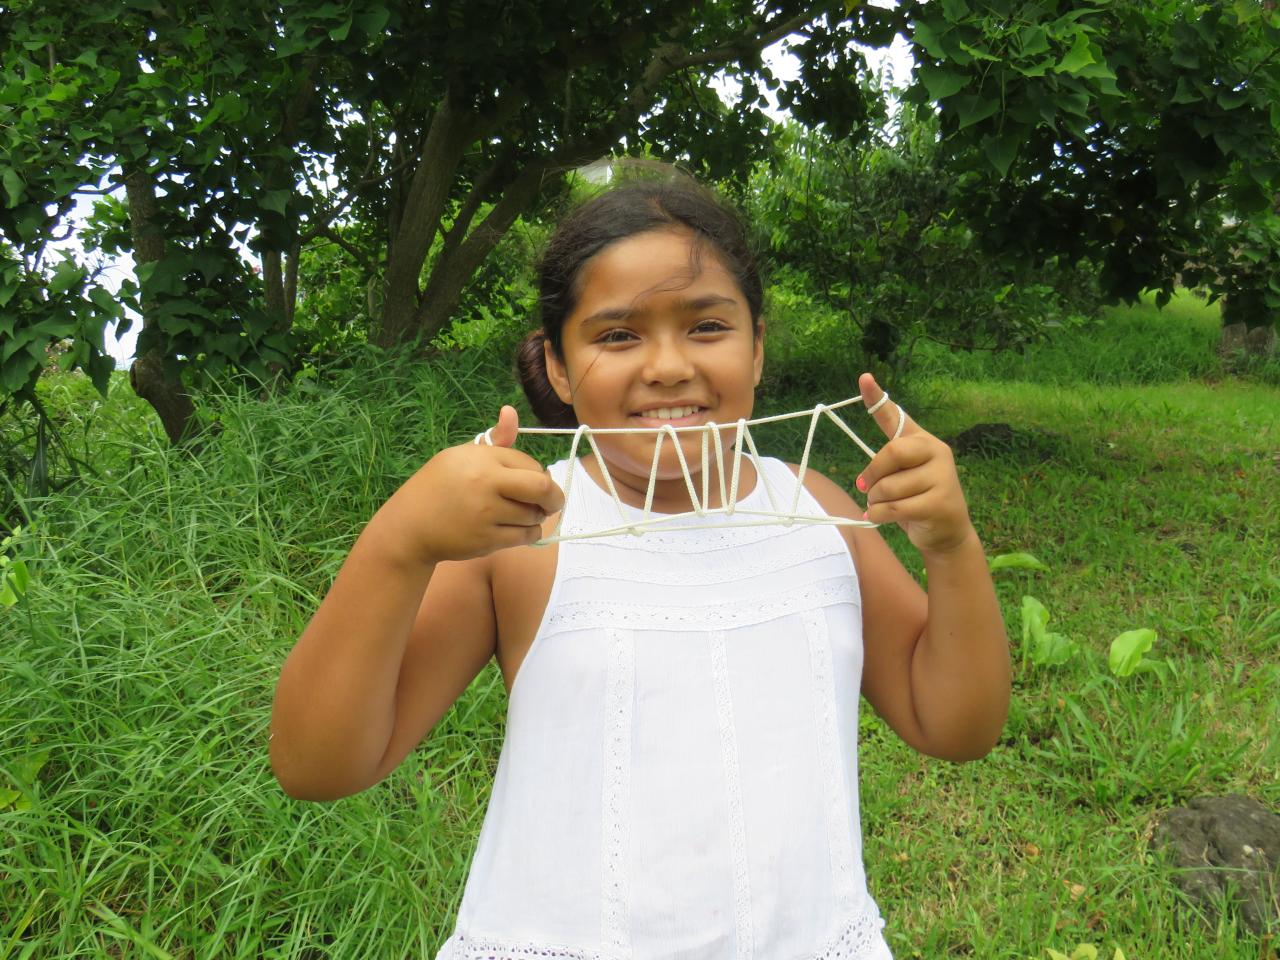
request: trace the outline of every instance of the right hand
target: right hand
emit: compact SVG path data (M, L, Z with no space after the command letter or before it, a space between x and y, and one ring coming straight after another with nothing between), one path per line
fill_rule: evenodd
M469 442L440 451L421 468L384 504L375 518L397 539L416 561L428 563L476 558L504 548L531 544L541 537L543 520L563 508L564 493L534 458L513 448L518 429L518 414L512 406L503 406L492 432L493 446Z

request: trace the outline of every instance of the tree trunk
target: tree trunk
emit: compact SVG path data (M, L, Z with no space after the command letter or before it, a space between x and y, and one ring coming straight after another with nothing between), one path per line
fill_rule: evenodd
M459 162L469 137L465 118L458 116L447 94L442 100L425 138L400 219L398 230L390 245L382 317L375 339L380 346L388 347L405 342L415 333L415 315L418 309L419 279L423 266L437 232Z
M485 219L467 234L465 240L455 246L447 244L433 268L420 307L415 317L416 333L426 340L433 338L452 318L466 285L484 260L514 223L516 218L532 203L540 191L545 170L542 164L530 164L508 187Z
M137 358L131 366L129 375L130 383L136 394L150 404L157 413L171 443L178 444L190 438L194 422L194 405L181 380L169 375L162 350L152 348ZM164 238L157 220L157 206L154 185L144 171L134 169L125 174L126 195L134 247L133 255L136 265L158 262L164 256ZM149 315L153 305L144 294L141 304L144 332L153 322Z

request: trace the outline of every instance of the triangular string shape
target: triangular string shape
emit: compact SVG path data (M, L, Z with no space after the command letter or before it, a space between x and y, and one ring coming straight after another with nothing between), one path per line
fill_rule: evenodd
M875 453L834 410L863 401L858 396L829 405L820 403L810 410L749 420L740 419L733 424L732 469L727 491L722 431L731 427L711 422L699 426L646 428L592 428L585 424L572 428L519 428L519 434L546 434L572 436L568 459L570 466L564 484L565 508L552 535L538 540L535 545L629 534L639 536L650 530L670 531L775 525L789 527L796 523L877 527L874 522L843 517L799 514L800 500L817 426L823 417L836 424L870 459ZM654 451L641 519L629 518L595 436L622 434L654 435ZM779 499L766 473L751 430L752 426L808 416L810 421L788 511L779 509ZM565 515L578 465L578 453L584 436L594 456L606 488L618 511L619 525L596 530L564 534ZM669 439L673 446L693 509L678 514L654 514L652 508L663 445ZM768 501L769 510L743 510L737 505L744 446ZM679 439L679 433L700 432L701 498ZM710 508L710 474L712 450L718 479L721 507ZM899 415L895 438L901 435L907 419L904 410L896 404ZM491 429L475 437L474 442L492 444ZM889 399L887 393L866 411L872 415ZM695 524L686 522L695 517L702 521ZM707 517L721 518L708 523Z

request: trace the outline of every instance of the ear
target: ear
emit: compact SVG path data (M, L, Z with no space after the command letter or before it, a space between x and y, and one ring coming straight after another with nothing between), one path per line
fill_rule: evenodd
M764 347L765 323L762 317L759 323L759 328L754 338L753 353L754 379L754 385L758 386L761 380L764 361Z
M563 364L556 355L549 340L544 340L544 363L548 379L553 389L559 398L564 404L572 406L572 393L567 372Z

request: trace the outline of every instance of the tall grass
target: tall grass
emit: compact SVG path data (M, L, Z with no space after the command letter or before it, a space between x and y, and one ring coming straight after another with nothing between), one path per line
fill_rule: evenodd
M17 549L34 573L28 596L0 622L0 888L0 957L429 957L449 932L501 746L504 699L499 675L490 667L386 784L330 805L295 803L281 794L266 765L266 721L277 671L366 519L437 448L466 440L516 397L502 350L475 350L418 366L360 356L350 367L324 370L282 395L225 394L209 406L221 428L196 455L167 449L158 430L136 432L146 412L118 381L102 415L77 428L79 386L71 379L46 384L49 401L102 467L97 478L24 506L35 523ZM1083 941L1120 945L1131 958L1257 958L1265 948L1230 917L1207 924L1182 904L1146 841L1160 808L1203 792L1244 791L1280 807L1280 614L1280 393L1266 375L1230 380L1215 366L1202 315L1132 310L1011 359L931 356L911 393L924 426L947 438L980 421L1011 424L1009 444L957 455L971 508L990 553L1029 549L1050 571L1003 573L997 583L1017 652L1019 597L1034 593L1084 651L1063 668L1020 667L1011 718L1000 746L985 762L956 766L916 756L868 712L863 718L862 796L868 870L897 957L1035 957ZM849 392L798 344L761 399L766 411L793 409ZM1115 680L1103 663L1111 636L1136 625L1156 628L1168 673ZM822 435L818 464L848 486L864 461L845 441ZM803 432L774 432L769 452L796 457ZM564 454L557 443L520 444L546 463ZM886 532L910 570L919 571L908 544Z

